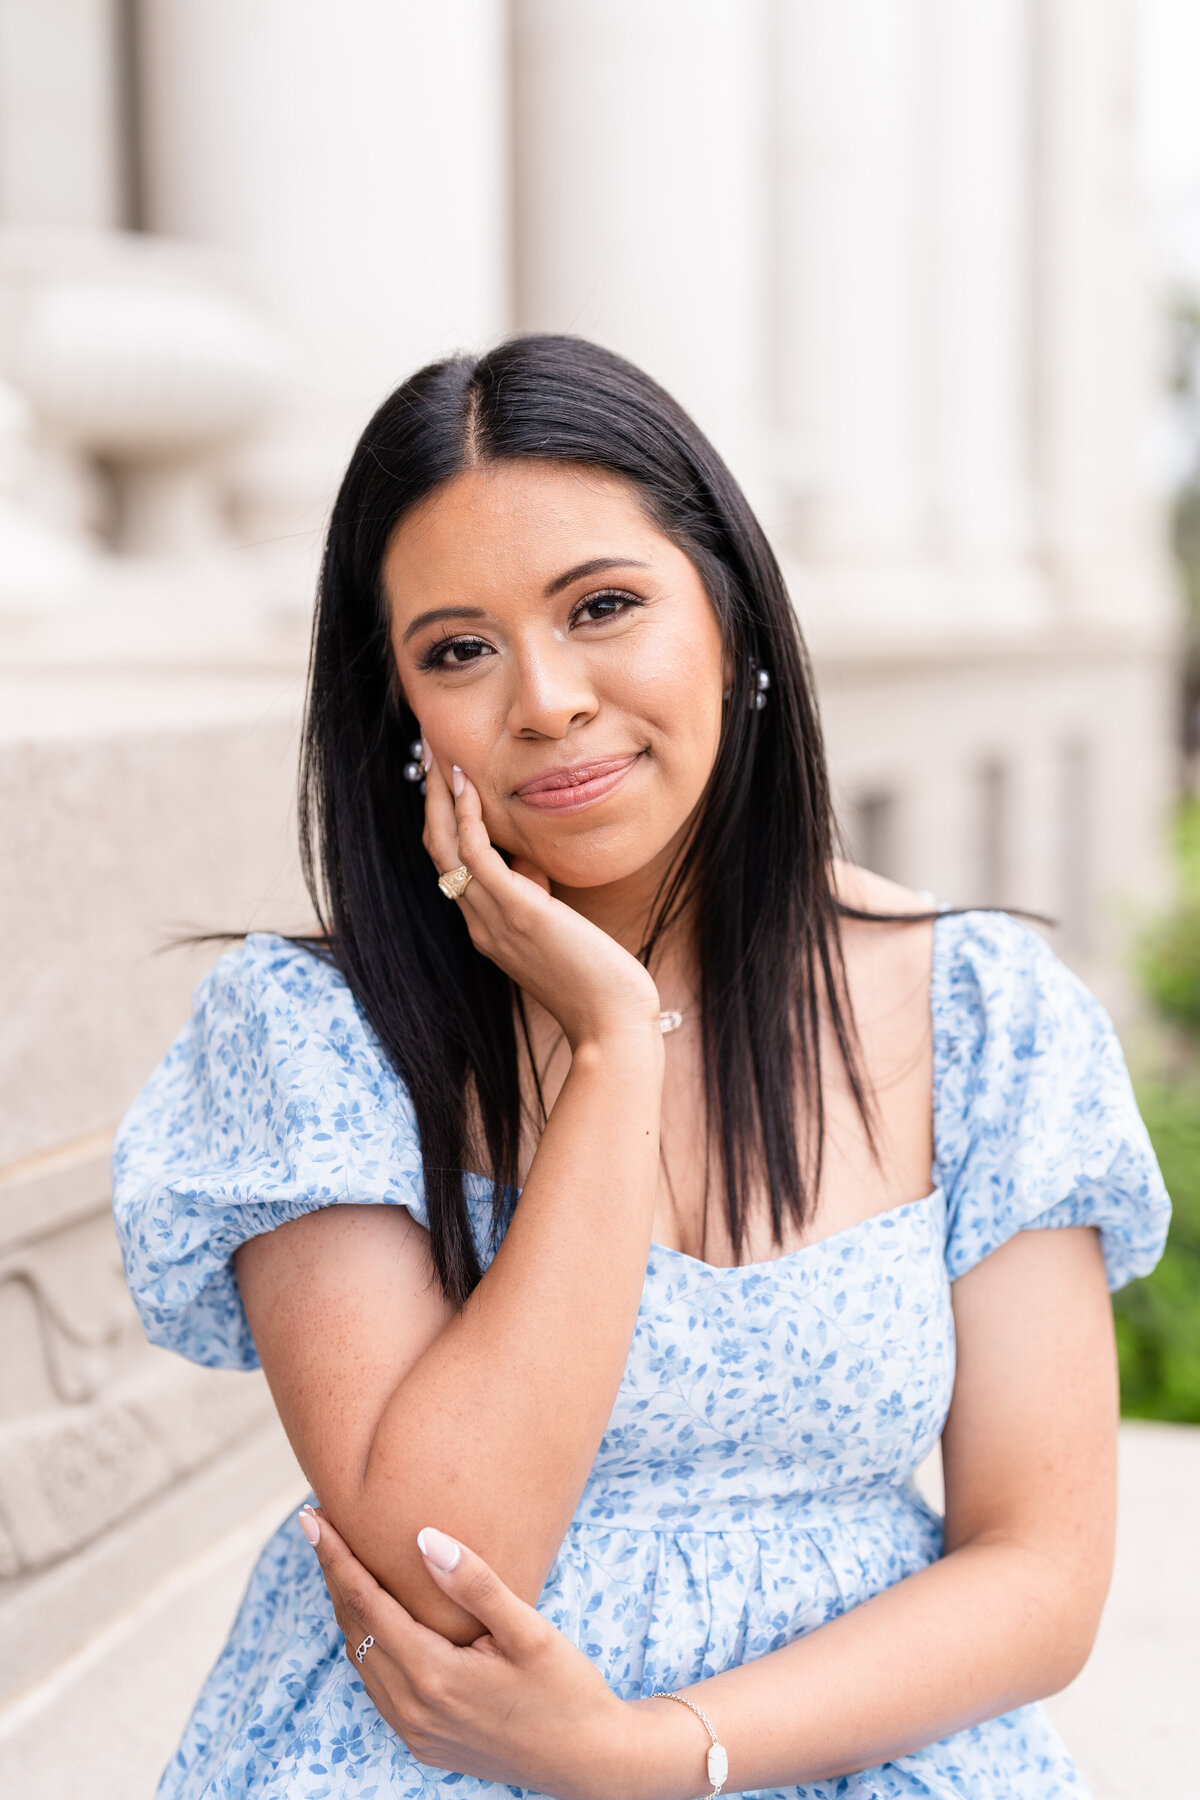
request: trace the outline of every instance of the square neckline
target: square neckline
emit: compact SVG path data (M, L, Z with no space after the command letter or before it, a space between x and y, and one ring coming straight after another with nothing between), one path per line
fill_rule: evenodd
M883 1220L888 1220L917 1209L931 1206L943 1198L941 1185L936 1185L927 1195L881 1209L833 1232L812 1240L790 1251L759 1261L732 1265L714 1264L652 1239L649 1246L651 1257L657 1254L678 1259L714 1275L753 1274L787 1263L832 1244Z

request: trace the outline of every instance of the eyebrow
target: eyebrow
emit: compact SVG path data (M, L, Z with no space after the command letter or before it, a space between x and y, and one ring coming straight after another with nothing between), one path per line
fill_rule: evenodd
M487 616L482 608L463 605L443 607L429 610L418 615L413 619L403 633L402 642L407 643L413 635L426 626L452 619L479 619Z
M548 584L543 592L548 599L577 580L607 570L617 568L635 568L645 569L651 566L639 560L626 557L600 556L579 564L561 574Z

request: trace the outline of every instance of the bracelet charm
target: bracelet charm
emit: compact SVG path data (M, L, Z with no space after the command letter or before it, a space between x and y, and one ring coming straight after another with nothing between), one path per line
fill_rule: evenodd
M649 1696L653 1698L666 1698L688 1708L701 1721L708 1733L711 1741L706 1760L706 1769L711 1791L706 1800L716 1800L728 1776L729 1768L727 1751L719 1741L711 1722L703 1710L682 1695L661 1690Z

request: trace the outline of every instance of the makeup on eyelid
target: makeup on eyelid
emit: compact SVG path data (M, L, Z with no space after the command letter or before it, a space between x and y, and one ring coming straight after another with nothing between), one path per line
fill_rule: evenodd
M493 649L482 638L468 634L458 635L447 635L428 647L418 658L418 665L422 672L431 672L443 667L460 667L485 659L481 657L469 657L461 664L449 660L449 652L454 648L481 644L485 650ZM618 602L620 609L584 623L597 626L625 617L630 610L646 604L640 597L622 590L608 589L587 596L578 602L572 612L571 621L573 625L581 613L604 602Z

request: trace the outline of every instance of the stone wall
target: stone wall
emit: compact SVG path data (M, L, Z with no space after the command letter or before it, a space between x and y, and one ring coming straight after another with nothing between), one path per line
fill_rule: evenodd
M36 1679L78 1641L134 1601L164 1573L279 1489L295 1471L261 1376L202 1370L147 1345L126 1290L111 1219L107 1154L114 1124L185 1018L193 984L223 946L164 948L174 932L300 926L308 920L291 835L299 688L295 671L237 675L158 668L110 680L102 671L10 669L0 682L0 912L6 949L0 979L0 1373L0 1697Z
M851 853L875 869L952 905L1004 905L1033 910L1053 921L1050 942L1101 996L1121 1025L1138 1011L1129 965L1129 942L1166 894L1163 848L1175 768L1174 687L1162 622L1152 619L1105 631L1047 625L1002 634L913 629L902 647L877 629L851 637L814 632L817 673L837 806Z

